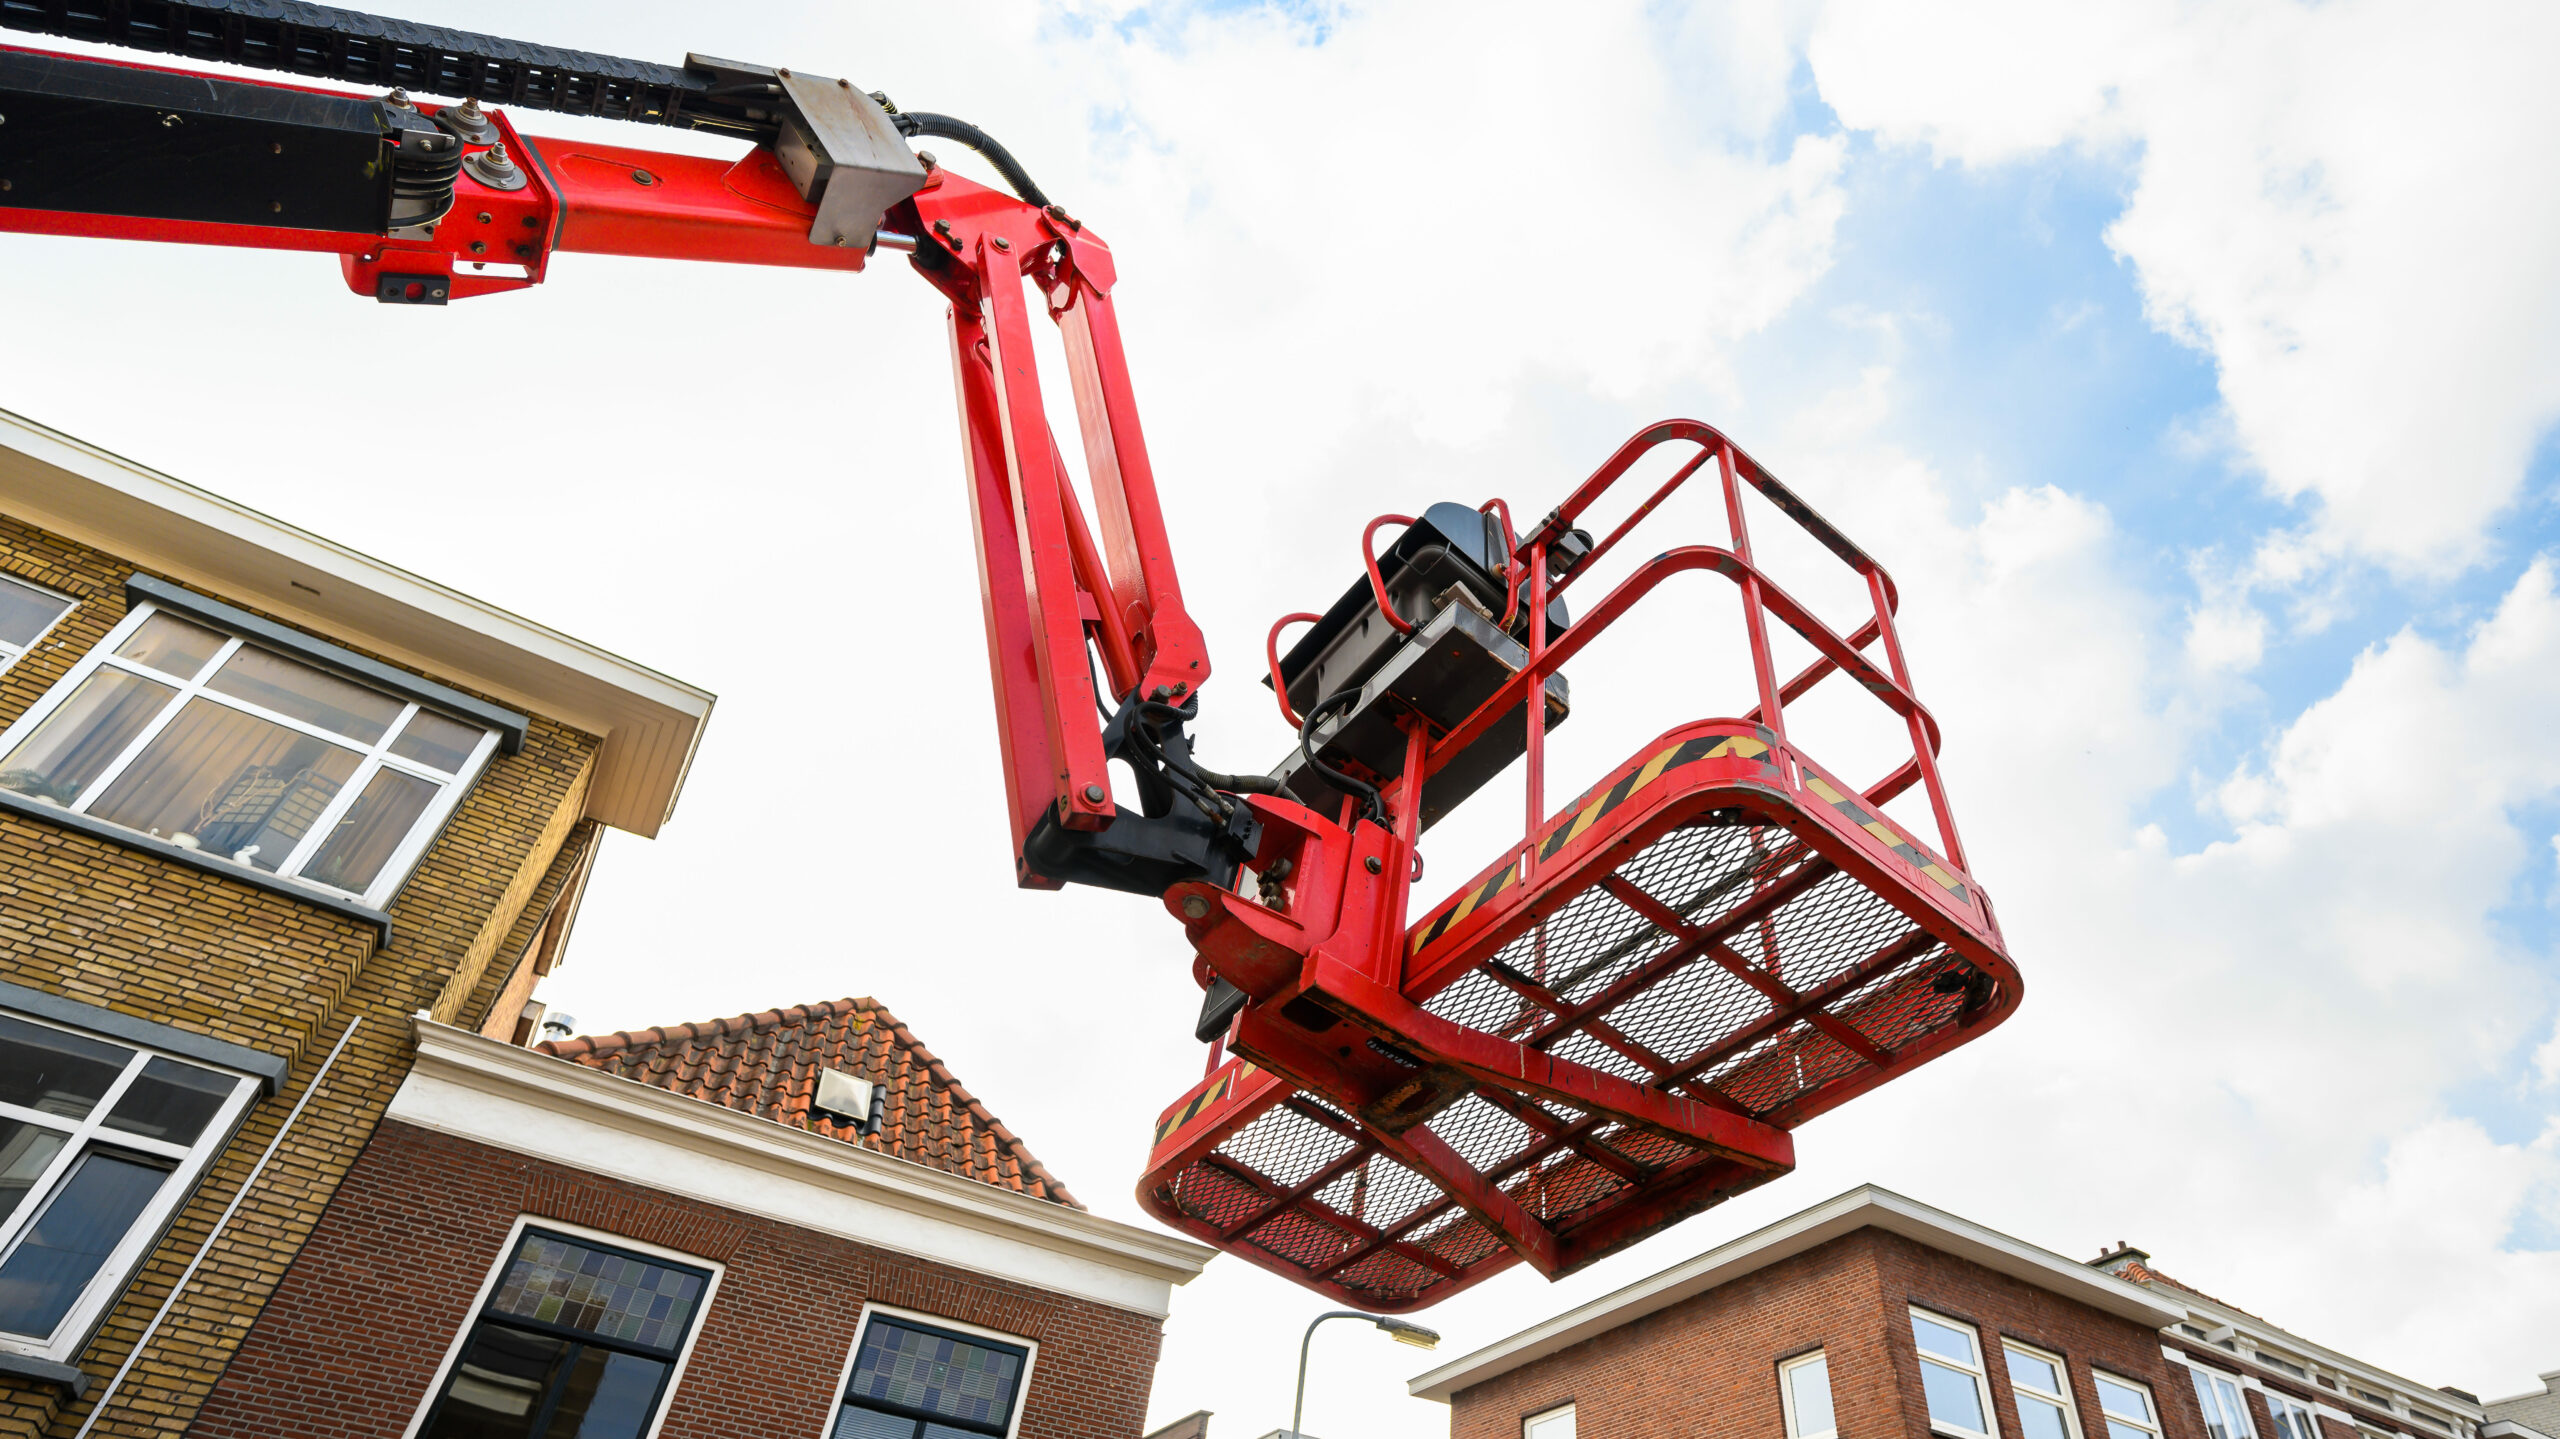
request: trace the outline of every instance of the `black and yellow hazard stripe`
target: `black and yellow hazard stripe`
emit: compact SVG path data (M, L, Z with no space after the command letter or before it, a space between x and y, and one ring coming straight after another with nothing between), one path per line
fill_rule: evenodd
M1852 797L1843 793L1822 776L1809 771L1805 773L1806 788L1863 829L1897 855L1961 901L1969 897L1964 883L1895 829L1864 808Z
M1237 1082L1255 1071L1255 1065L1245 1063L1227 1072L1160 1121L1155 1133L1155 1144L1160 1148L1169 1137L1186 1127L1208 1107L1231 1092Z
M1711 759L1734 758L1758 759L1775 774L1772 736L1760 729L1758 737L1704 734L1666 747L1601 790L1590 794L1550 828L1538 851L1540 863L1552 858L1582 837L1601 819L1666 776L1687 765ZM1517 862L1503 867L1457 898L1409 940L1409 954L1421 951L1519 880Z

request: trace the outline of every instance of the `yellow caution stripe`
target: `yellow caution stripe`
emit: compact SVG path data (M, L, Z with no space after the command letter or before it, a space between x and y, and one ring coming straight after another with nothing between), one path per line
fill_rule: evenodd
M1541 862L1551 859L1588 833L1596 823L1676 769L1708 759L1754 758L1774 772L1773 739L1764 729L1756 736L1704 735L1669 745L1625 772L1604 789L1587 794L1550 828L1537 853ZM1519 880L1517 861L1497 871L1463 893L1426 924L1409 940L1408 953L1418 953Z
M1253 1065L1247 1064L1225 1074L1161 1120L1155 1131L1155 1144L1160 1147L1170 1136L1188 1126L1206 1107L1224 1097L1232 1090L1236 1081L1253 1072Z
M1965 885L1931 856L1822 777L1807 770L1805 774L1806 787L1909 864L1961 900L1969 898Z

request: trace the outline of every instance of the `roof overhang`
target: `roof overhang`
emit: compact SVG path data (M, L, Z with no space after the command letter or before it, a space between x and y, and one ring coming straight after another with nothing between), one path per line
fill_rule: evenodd
M1866 1227L1882 1229L2152 1329L2183 1319L2184 1309L2130 1283L1882 1188L1867 1184L1494 1343L1408 1381L1411 1395L1446 1402L1453 1394Z
M603 742L588 800L588 815L618 829L652 837L672 811L715 699L712 694L24 419L0 410L0 511L117 557L416 669L432 677L599 736Z
M1170 1290L1196 1276L1217 1251L1160 1231L1081 1211L420 1018L416 1064L391 1104L388 1117L604 1176L1040 1288L1162 1318L1170 1311Z

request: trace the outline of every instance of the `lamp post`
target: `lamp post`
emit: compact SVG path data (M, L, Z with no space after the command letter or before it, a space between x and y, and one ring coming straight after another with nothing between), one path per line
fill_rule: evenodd
M1302 1341L1289 1439L1305 1439L1302 1430L1303 1407L1309 1351L1316 1328L1329 1320L1347 1318L1367 1321L1399 1342L1427 1350L1436 1348L1441 1336L1434 1330L1394 1317L1373 1315L1358 1311L1338 1310L1320 1314L1308 1326Z

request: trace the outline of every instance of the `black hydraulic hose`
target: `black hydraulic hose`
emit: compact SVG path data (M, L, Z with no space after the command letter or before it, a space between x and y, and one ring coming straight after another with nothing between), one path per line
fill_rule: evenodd
M969 146L987 159L1023 201L1043 209L1051 208L1052 203L1015 157L999 142L978 127L953 117L936 113L911 111L896 114L893 118L901 133L910 137L929 136L954 140Z
M1336 789L1361 800L1363 809L1375 820L1384 813L1378 788L1343 772L1334 769L1316 757L1312 748L1312 733L1317 723L1330 711L1347 701L1356 701L1364 691L1356 685L1322 699L1306 713L1300 729L1300 753L1306 763Z
M1185 760L1168 767L1175 767L1213 788L1233 793L1249 793L1275 795L1281 792L1278 782L1266 776L1225 774L1203 767L1195 760ZM1139 713L1176 722L1186 722L1196 717L1194 712L1158 701L1140 700Z

